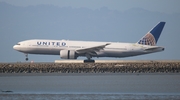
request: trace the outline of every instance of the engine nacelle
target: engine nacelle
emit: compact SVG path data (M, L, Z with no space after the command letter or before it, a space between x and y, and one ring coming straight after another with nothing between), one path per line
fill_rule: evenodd
M61 50L60 53L60 57L63 59L77 59L78 55L77 54L74 50Z

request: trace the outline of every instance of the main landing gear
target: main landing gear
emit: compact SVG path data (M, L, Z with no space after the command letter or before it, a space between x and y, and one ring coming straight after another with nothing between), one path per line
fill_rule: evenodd
M25 60L28 61L28 54L25 54L25 58L26 56Z
M88 54L84 55L88 58L85 60L84 59L84 63L94 63L96 61L92 59L91 60L92 56Z
M92 59L88 60L89 59L85 60L84 59L84 63L95 63L95 60Z

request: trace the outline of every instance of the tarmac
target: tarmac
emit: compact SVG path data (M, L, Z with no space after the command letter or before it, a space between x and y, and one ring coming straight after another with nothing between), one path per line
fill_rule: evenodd
M27 63L29 62L24 63L20 62L14 63L0 63L0 73L180 73L180 61L176 60L132 60L96 60L95 63L83 63L83 60L56 60L55 62L51 63L41 62L43 63Z

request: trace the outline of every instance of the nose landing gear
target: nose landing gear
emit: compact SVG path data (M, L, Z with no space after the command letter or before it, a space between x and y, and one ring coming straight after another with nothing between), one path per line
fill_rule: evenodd
M25 58L26 56L25 60L28 61L28 54L25 54Z

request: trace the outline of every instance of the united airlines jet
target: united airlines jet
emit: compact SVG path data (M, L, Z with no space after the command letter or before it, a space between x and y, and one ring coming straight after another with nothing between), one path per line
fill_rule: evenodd
M85 41L81 41L61 40L53 40L39 39L35 39L22 41L13 46L14 49L25 54L26 56L26 60L28 60L28 54L37 54L56 55L60 55L60 58L65 59L77 59L77 57L82 56L88 57L86 61L94 61L90 58L95 57L125 57L141 55L146 54L163 51L164 49L164 47L156 46L157 43L162 31L165 24L165 22L159 22L156 26L149 31L146 35L141 38L138 42L134 43L130 43L110 42L105 42Z

